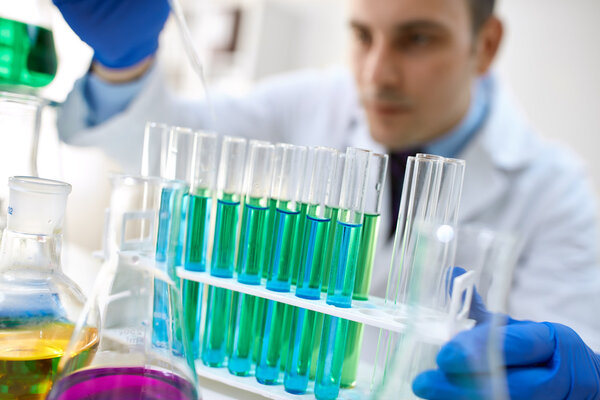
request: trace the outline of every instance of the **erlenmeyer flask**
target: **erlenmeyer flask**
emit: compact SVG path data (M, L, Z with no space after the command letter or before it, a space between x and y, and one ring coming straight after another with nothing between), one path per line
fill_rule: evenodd
M90 365L82 366L71 350L85 335L85 327L95 325L99 317L91 310L87 319L80 322L64 357L60 365L61 373L47 400L103 400L124 399L147 400L195 400L199 398L195 372L189 344L183 326L183 315L179 290L167 274L155 266L153 259L140 256L134 252L125 252L113 256L104 267L99 281L89 303L92 308L96 305L100 307L102 318L98 348ZM167 327L168 341L156 342L154 302L157 289L163 291L162 298L167 299L163 312L164 323ZM114 279L116 275L130 277L136 284L125 287Z
M18 1L4 1L0 13L0 85L5 86L22 85L30 87L40 87L48 85L56 75L57 69L57 60L53 36L50 25L50 1L44 0L22 0Z
M48 398L52 400L146 399L193 400L199 397L196 377L190 346L184 329L181 296L173 278L171 260L174 253L179 230L174 221L181 213L169 211L165 204L165 193L169 192L168 200L181 196L188 187L182 182L149 177L116 176L113 180L110 214L106 232L106 260L92 293L59 367L60 376ZM89 365L82 365L75 356L76 345L85 335L86 327L99 327L99 343L93 359Z
M8 225L3 234L0 256L0 399L44 399L51 386L59 359L63 355L74 329L74 325L82 310L85 299L80 289L62 273L60 259L63 220L67 197L72 187L67 183L30 177L12 177L9 181L10 193L8 209ZM97 343L97 331L93 329L81 329L81 342L74 343L72 358L83 365Z

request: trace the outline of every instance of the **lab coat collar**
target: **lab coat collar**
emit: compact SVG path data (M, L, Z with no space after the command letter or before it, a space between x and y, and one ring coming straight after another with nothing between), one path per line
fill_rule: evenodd
M524 168L530 164L541 147L541 143L519 110L514 106L514 102L507 91L495 80L495 87L490 114L479 133L465 147L457 157L466 160L466 166L460 214L460 221L469 221L479 214L488 210L493 203L500 200L503 194L508 190L510 182L509 173Z
M507 89L494 77L492 84L492 101L490 113L481 130L458 156L463 159L474 150L483 151L490 159L493 167L507 171L516 170L522 168L531 162L540 148L540 140L534 133L526 119L515 105L516 103Z

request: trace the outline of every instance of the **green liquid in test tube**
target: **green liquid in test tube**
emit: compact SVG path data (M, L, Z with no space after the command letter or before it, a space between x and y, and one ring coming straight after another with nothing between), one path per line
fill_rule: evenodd
M246 139L225 136L223 140L217 183L217 199L213 245L211 259L211 275L226 277L232 277L235 265L235 258L239 208L242 189L242 179L244 168L246 148ZM225 365L228 353L230 353L228 336L230 335L231 327L230 317L232 297L237 298L230 290L209 286L201 354L202 363L212 367L221 367Z
M306 218L308 210L308 205L305 201L300 204L300 214L298 217L297 230L296 237L298 241L301 241L304 236L304 232L306 223ZM293 264L297 271L301 262L302 250L302 245L301 244L294 246L293 257ZM297 281L298 273L292 273L292 285L296 285Z
M317 148L309 147L306 153L306 159L301 188L301 198L299 206L299 214L296 225L295 243L293 247L292 277L291 282L292 285L297 285L297 281L303 249L303 240L305 227L306 217L308 210L308 197L310 193L310 185L313 163ZM281 348L280 367L282 372L286 372L288 357L288 352L290 348L290 337L292 326L295 322L297 317L291 309L285 313L283 340Z
M322 281L321 291L326 293L328 289L329 278L333 254L333 250L335 234L337 224L334 222L338 220L340 198L342 189L342 185L344 170L346 163L346 154L342 153L338 153L330 191L328 195L326 205L330 210L329 212L331 220L328 237L322 276L323 276Z
M372 275L379 228L381 205L387 170L388 156L384 154L373 153L369 162L369 172L365 197L365 210L360 248L358 254L358 261L354 289L352 298L356 301L367 301ZM353 388L356 384L364 329L364 325L350 320L348 330L346 348L341 380L341 388Z
M256 285L260 284L263 266L266 255L266 248L265 243L267 239L267 226L269 211L269 207L264 204L264 199L260 198L250 197L246 199L242 213L242 220L240 232L240 239L238 245L238 258L237 265L238 281L242 283Z
M188 194L188 215L186 249L184 264L184 269L192 271L206 271L206 267L208 255L208 247L210 235L210 219L212 200L208 191L203 191L201 195ZM182 300L185 319L185 325L194 353L194 357L198 357L200 345L199 339L202 295L202 289L203 285L195 281L183 280L182 285Z
M350 307L360 243L364 209L366 184L369 169L370 152L362 149L348 148L346 152L346 156L340 200L340 209L336 223L331 269L329 275L327 303L340 307ZM338 397L340 386L342 365L344 360L348 326L348 320L341 319L336 317L326 316L322 331L315 387L315 395L317 399L334 399Z
M310 179L307 189L307 201L309 205L306 217L304 222L305 228L300 239L301 245L301 256L299 262L298 280L296 286L296 296L308 299L320 299L324 267L327 262L327 251L331 220L332 209L327 205L332 203L336 205L339 201L339 194L337 188L342 186L337 183L342 178L336 167L338 163L339 155L337 150L324 147L317 147L314 152L314 158L312 167L310 171Z
M235 263L236 239L240 206L239 195L223 193L222 198L217 200L214 240L211 264L211 275L221 277L229 278L233 277Z
M229 290L217 287L209 286L208 291L207 304L208 304L203 337L201 355L201 359L204 364L211 367L222 367L225 365L227 352L227 337L229 330L228 322L229 318L230 306L232 294Z
M239 376L246 376L250 374L252 363L252 354L253 336L251 333L254 327L254 310L257 305L258 298L250 295L238 293L234 293L231 311L232 319L232 323L230 327L230 337L231 341L229 353L228 369L230 373ZM234 325L237 321L237 327Z
M268 260L267 289L282 292L288 292L291 286L292 274L297 271L297 267L294 263L294 250L299 244L297 237L297 224L300 211L301 190L304 178L306 151L306 147L287 144L277 144L276 150L273 181L271 187L271 198L277 201L270 247L270 255ZM287 358L287 346L293 308L285 304L272 301L268 301L265 306L260 334L261 339L256 368L256 379L262 384L274 384L278 382L281 369L281 354L284 347Z
M145 140L151 140L155 142L145 143L143 159L146 171L150 171L150 166L145 165L152 158L151 149L160 147L168 153L158 158L154 155L154 162L159 161L160 175L190 182L190 191L184 198L181 214L180 237L177 248L177 259L187 271L203 272L207 269L211 224L212 197L215 185L218 161L217 152L219 139L217 134L175 127L169 130L169 135L165 136L165 127L151 123L146 126ZM184 326L191 341L194 359L200 357L201 308L203 294L203 285L195 281L182 280L182 300L185 324Z
M274 146L267 142L251 141L248 160L244 182L244 193L245 197L237 253L236 269L238 282L255 285L260 284L266 258L268 254L266 245L268 236L267 228L270 220L269 199L269 194L273 168ZM255 322L255 314L262 305L262 299L243 294L234 297L236 301L232 306L233 311L230 329L232 339L229 351L229 363L228 368L231 373L240 376L244 376L250 373L253 359L254 343L252 332L256 330Z
M271 243L269 248L270 254L268 265L267 280L267 289L282 292L287 292L290 290L293 268L294 270L294 248L297 247L298 238L296 237L297 229L297 224L300 212L295 210L294 207L289 207L287 201L279 201L275 213Z
M333 249L336 225L334 222L338 220L339 207L344 169L345 167L346 153L338 153L335 166L335 170L330 192L328 196L327 205L331 219L327 240L326 250L324 256L321 292L327 294L329 280L330 268L333 256ZM316 376L316 370L320 347L320 340L323 327L323 323L325 315L318 312L315 318L315 338L313 346L313 352L311 360L310 379L314 380Z

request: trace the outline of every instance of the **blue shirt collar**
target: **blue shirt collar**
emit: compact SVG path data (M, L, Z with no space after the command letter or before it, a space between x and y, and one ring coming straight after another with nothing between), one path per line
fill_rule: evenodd
M488 114L490 106L493 82L491 76L484 76L476 81L473 87L471 101L468 112L459 124L449 132L445 134L441 137L425 145L424 149L426 153L445 157L454 158L458 155L472 137L479 131L485 120Z

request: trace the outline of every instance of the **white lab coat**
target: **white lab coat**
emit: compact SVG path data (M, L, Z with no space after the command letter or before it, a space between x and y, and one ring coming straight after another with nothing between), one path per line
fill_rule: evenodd
M600 307L600 272L597 255L596 201L580 162L566 151L538 137L513 105L506 92L496 84L490 114L481 131L472 139L458 156L467 162L459 222L476 223L498 230L518 232L523 245L515 271L509 302L509 311L513 317L564 323L574 328L596 351L600 350L600 319L595 316ZM336 147L355 146L381 151L386 151L371 139L350 75L345 69L333 69L326 72L310 71L274 78L258 86L249 96L239 99L212 95L216 119L212 121L206 103L178 99L168 91L159 71L154 71L143 91L126 110L103 124L89 129L85 127L87 109L80 80L63 106L58 123L62 140L75 145L98 146L122 164L125 171L137 172L140 165L144 123L149 120L197 128L211 129L221 133L290 143ZM375 294L383 295L391 256L392 241L388 239L390 196L385 196L372 290Z

